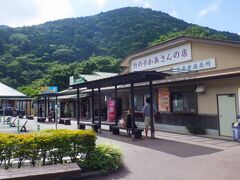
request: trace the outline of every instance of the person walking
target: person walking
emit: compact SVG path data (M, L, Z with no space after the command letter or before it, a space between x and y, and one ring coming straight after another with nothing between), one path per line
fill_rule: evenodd
M145 128L145 134L147 138L148 136L148 130L151 122L149 121L151 120L150 117L151 117L150 114L150 98L148 98L150 97L146 98L146 103L143 108L142 110L144 118ZM155 123L155 119L154 117L157 111L156 107L153 105L153 124Z

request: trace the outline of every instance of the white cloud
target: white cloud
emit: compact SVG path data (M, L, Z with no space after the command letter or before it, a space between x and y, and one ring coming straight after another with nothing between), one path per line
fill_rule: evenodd
M151 6L149 2L147 1L144 2L144 7L147 8L151 8Z
M64 18L71 17L73 16L72 5L70 0L34 0L38 9L39 13L37 18L36 18L33 20L37 23L45 22L51 20L60 19Z
M141 1L141 0L132 0L136 3L142 2Z
M210 5L209 6L202 9L200 11L198 14L199 17L203 17L209 14L209 13L216 12L218 11L221 1L218 1Z
M177 18L179 18L178 13L176 10L174 10L169 13L169 14L174 17Z
M52 20L61 19L63 18L72 17L73 15L71 0L24 0L18 1L20 0L1 0L0 7L0 17L1 21L0 23L6 25L14 27L26 25L33 25L41 23Z
M236 33L240 36L240 32Z
M94 0L94 1L96 4L98 8L102 8L106 5L107 1L108 0Z

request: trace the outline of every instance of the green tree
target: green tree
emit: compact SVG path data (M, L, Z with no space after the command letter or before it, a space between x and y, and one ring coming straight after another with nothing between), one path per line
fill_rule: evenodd
M196 37L205 38L214 39L223 40L227 40L227 36L223 35L224 34L217 33L217 34L211 31L210 29L201 27L196 25L192 26L183 31L175 32L171 32L165 35L160 36L159 39L154 40L154 41L149 43L150 46L152 46L168 40L182 36L187 36Z

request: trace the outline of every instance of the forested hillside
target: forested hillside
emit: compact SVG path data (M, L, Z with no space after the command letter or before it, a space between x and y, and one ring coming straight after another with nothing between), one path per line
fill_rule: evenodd
M118 60L124 57L129 53L141 48L147 47L150 44L154 44L170 38L184 34L190 34L187 32L194 32L190 35L198 35L205 31L206 37L217 38L240 41L240 37L236 34L225 32L221 32L206 28L200 28L201 30L193 31L192 25L162 12L149 9L139 8L132 8L128 7L114 10L92 16L66 19L50 22L35 26L16 28L12 28L5 26L0 26L0 81L13 87L17 87L31 85L27 87L35 87L43 85L59 85L61 89L67 87L68 81L64 76L64 83L56 82L50 73L55 69L60 69L64 71L69 68L73 70L67 74L56 72L69 77L70 73L87 73L93 70L101 69L103 63L107 67L106 71L118 72L119 68L117 66ZM84 60L89 61L87 71L83 68L87 65ZM20 89L27 89L25 87Z

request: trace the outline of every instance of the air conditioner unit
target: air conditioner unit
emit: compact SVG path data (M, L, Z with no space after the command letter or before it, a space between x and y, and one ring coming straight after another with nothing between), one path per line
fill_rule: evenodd
M197 85L195 92L199 93L207 91L206 90L206 89L205 85Z

